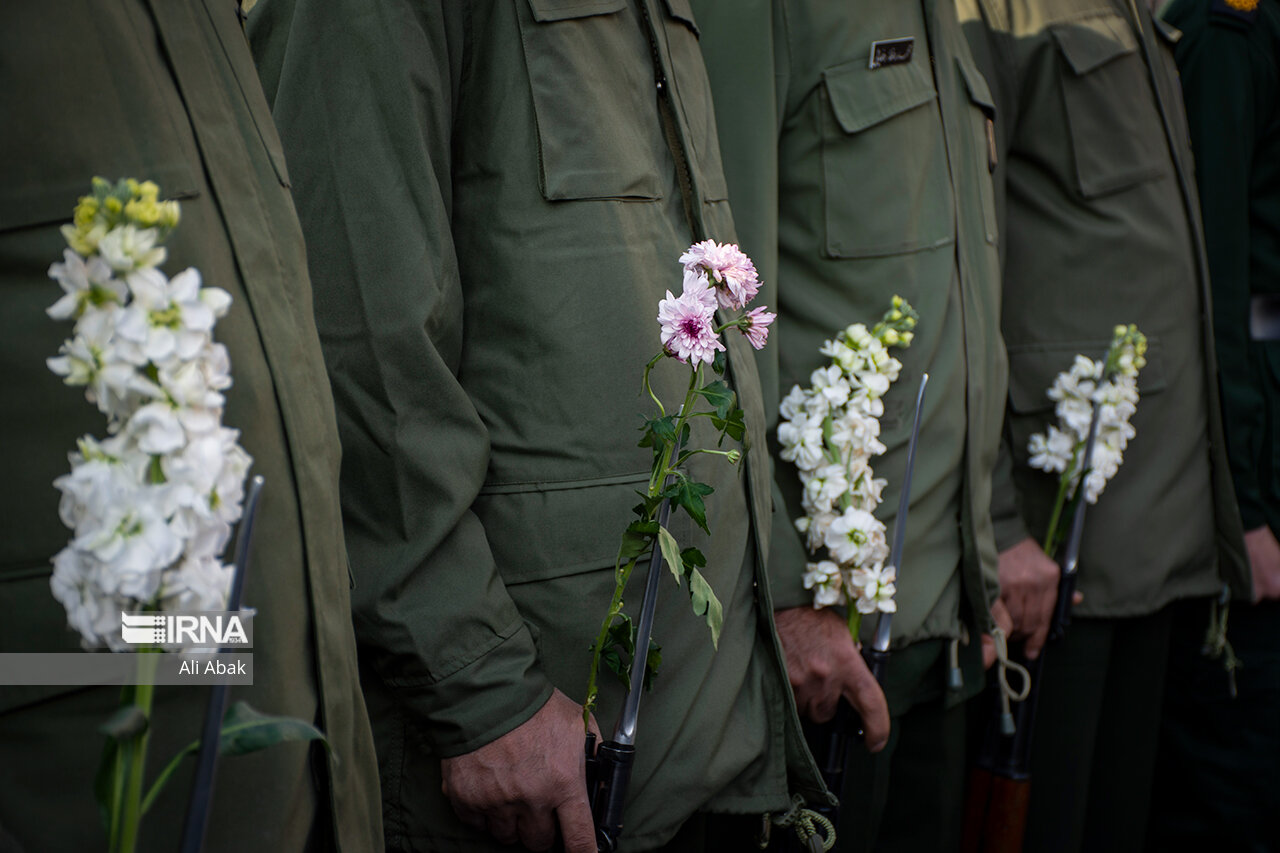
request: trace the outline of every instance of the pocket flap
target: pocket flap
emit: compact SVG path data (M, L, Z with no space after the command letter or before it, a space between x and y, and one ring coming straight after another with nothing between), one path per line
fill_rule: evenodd
M1121 16L1113 14L1103 14L1053 26L1053 34L1064 56L1077 75L1083 75L1119 57L1135 52L1138 46L1136 38L1130 26Z
M829 98L837 121L846 133L856 133L876 125L894 116L934 100L936 96L929 64L922 51L906 63L869 69L865 59L827 70L823 74Z
M665 0L667 9L670 15L686 24L692 31L696 35L700 35L689 0Z
M642 500L636 493L645 489L649 478L643 473L594 480L484 488L472 506L484 525L501 577L506 584L545 580L614 566L622 531L635 517L630 510Z
M981 108L991 117L995 117L995 104L989 88L984 77L976 68L963 61L956 62L967 88L970 99L973 103Z
M625 8L626 0L528 0L536 21L549 22L606 14L615 13Z
M1097 360L1104 357L1110 345L1110 340L1057 343L1009 348L1009 405L1015 413L1024 415L1052 411L1056 403L1046 395L1058 374L1070 368L1077 354ZM1159 339L1148 338L1147 365L1138 373L1139 396L1154 394L1164 389L1167 383Z

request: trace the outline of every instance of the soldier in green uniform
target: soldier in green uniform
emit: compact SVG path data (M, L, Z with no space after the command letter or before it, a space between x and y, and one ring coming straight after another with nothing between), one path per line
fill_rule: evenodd
M309 248L319 327L337 403L344 450L343 501L365 687L381 764L387 845L394 850L479 851L510 844L545 850L558 823L569 853L595 849L583 782L581 713L591 642L610 600L619 536L648 477L649 452L636 446L642 368L659 348L656 304L681 279L677 256L696 238L734 239L696 22L682 0L472 0L466 3L263 0L250 15L250 36L290 161ZM818 802L825 795L800 738L761 564L768 548L770 484L760 387L750 349L733 334L727 340L730 377L745 408L751 447L741 471L705 455L694 457L692 477L710 483L710 538L694 535L684 514L673 517L681 543L700 544L726 615L718 652L679 591L665 589L654 629L666 662L642 708L624 837L627 851L708 844L710 814L731 814L758 830L761 813L788 809L792 789ZM621 705L621 686L605 682L596 715L609 731ZM687 380L670 361L656 372L658 394L675 401Z
M234 302L215 332L229 350L233 380L224 414L266 480L244 603L256 609L254 687L231 690L261 711L311 720L328 734L333 754L298 743L220 762L206 849L224 851L381 850L374 747L358 682L338 493L338 437L312 314L303 243L288 189L289 177L233 3L136 0L108 4L82 1L14 5L0 39L0 273L0 366L5 376L0 403L0 433L7 448L0 508L5 532L0 543L0 652L69 652L80 647L50 589L50 560L71 535L59 520L54 478L68 471L67 454L83 434L104 435L103 419L78 388L65 387L44 365L70 330L44 314L59 292L46 273L66 244L58 231L95 175L155 180L165 196L182 199L182 223L169 242L169 272L195 265L207 284L228 290ZM0 848L34 851L102 850L105 846L92 791L104 737L98 730L118 705L118 689L65 687L0 687L0 840ZM177 750L199 736L209 688L159 687L156 693L149 758L151 780ZM145 816L140 850L176 850L191 780L189 762Z
M1201 603L1177 611L1148 849L1161 850L1182 846L1258 851L1280 849L1280 631L1280 548L1275 537L1280 528L1280 262L1280 4L1274 0L1177 0L1165 10L1165 18L1184 33L1175 48L1195 156L1208 255L1227 451L1241 513L1257 605L1239 601L1230 605L1227 637L1242 665L1229 675L1220 657L1200 654L1210 612Z
M1160 717L1172 601L1216 596L1225 581L1248 590L1241 529L1224 449L1210 318L1207 269L1185 122L1171 49L1176 35L1136 0L960 0L961 18L995 96L1004 288L1002 324L1010 362L1006 455L996 478L992 509L1001 556L1001 591L1032 654L1043 641L1059 573L1039 549L1056 492L1057 477L1028 466L1028 437L1052 422L1054 405L1045 392L1078 353L1101 358L1116 324L1133 322L1149 337L1148 363L1139 377L1140 399L1123 465L1088 515L1079 562L1080 603L1064 641L1054 646L1044 664L1033 749L1027 850L1130 850L1142 847Z
M963 782L964 699L982 687L976 637L993 628L989 607L996 595L996 551L987 507L1003 415L1005 360L999 336L999 276L988 135L994 115L989 89L971 58L951 3L910 0L837 4L801 0L748 4L699 0L697 7L718 111L731 200L737 213L744 246L768 261L776 252L779 316L775 355L763 350L762 374L777 378L768 407L772 425L778 422L777 400L824 362L818 348L851 322L875 322L898 293L920 312L912 347L894 352L905 368L885 399L881 438L889 450L873 461L874 471L889 481L879 515L892 530L905 465L916 387L923 371L931 373L915 470L885 691L893 726L887 744L874 716L884 701L872 683L839 614L816 610L802 580L808 556L791 521L803 515L795 466L779 459L775 478L784 499L770 554L770 576L793 687L802 712L819 721L829 719L842 693L867 717L867 744L879 753L853 749L840 815L838 850L946 850L958 844ZM951 645L972 636L962 655L971 664L960 690L952 683Z

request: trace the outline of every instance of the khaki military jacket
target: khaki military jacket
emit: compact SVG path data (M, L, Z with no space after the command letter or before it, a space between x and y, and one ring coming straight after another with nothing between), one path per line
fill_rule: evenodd
M343 497L365 683L381 759L388 842L394 848L479 851L493 842L459 823L440 791L440 758L475 750L529 719L556 686L578 701L584 696L591 642L610 599L618 540L648 476L649 452L635 445L648 402L639 389L643 366L660 348L655 308L666 290L680 288L679 254L695 238L734 239L696 24L682 0L475 0L465 3L264 1L252 12L250 35L290 160L316 288L317 318L337 403L344 448ZM701 455L691 474L711 484L710 538L695 536L682 513L672 520L681 543L701 545L727 617L717 653L682 589L665 588L654 631L666 663L642 709L627 820L629 850L660 846L694 810L761 812L787 805L787 768L810 797L822 796L798 733L759 558L768 548L769 475L759 383L750 353L740 336L726 340L731 377L745 407L751 449L741 470ZM669 362L657 374L657 393L672 404L684 395L685 369ZM607 732L616 720L623 689L607 678L596 717ZM627 598L633 613L641 601L638 586Z
M893 530L920 373L930 372L894 626L894 646L959 636L962 607L972 625L987 627L989 600L996 595L995 547L987 508L1005 390L1005 361L1000 339L995 210L989 172L988 124L995 116L986 84L973 62L948 2L749 3L754 18L734 4L700 0L728 29L708 34L709 65L721 117L734 114L742 125L759 121L749 102L775 117L774 138L742 126L721 136L735 212L742 198L774 203L773 219L738 217L744 244L767 257L776 251L777 349L762 351L762 374L778 378L770 393L771 440L778 419L777 400L795 384L808 385L810 371L824 363L818 347L850 323L878 321L895 293L907 298L922 316L911 348L894 352L905 368L886 398L881 438L890 449L872 465L889 483L878 516ZM775 475L782 497L769 561L778 606L809 606L812 595L800 583L807 557L791 521L801 516L798 475L791 464L778 459ZM874 41L908 38L912 52L906 61L870 68ZM759 75L756 62L740 59L741 44L753 45L762 18L773 43L755 49L773 60L773 80ZM758 149L772 146L772 159Z
M314 323L301 235L288 190L289 176L232 2L117 2L22 3L9 9L0 41L0 334L0 436L5 447L0 512L0 652L68 652L80 648L49 588L50 560L71 535L59 520L54 478L68 471L67 455L82 434L105 435L104 419L77 388L66 387L44 364L72 329L44 315L60 291L45 273L66 247L59 230L95 175L155 180L165 196L181 198L183 220L169 243L168 274L195 265L208 285L228 290L234 302L214 334L229 349L233 380L224 414L266 480L244 601L256 610L253 688L233 688L230 696L266 712L312 720L328 734L333 753L293 743L248 757L224 758L219 765L207 849L283 853L335 846L344 851L381 850L376 764L357 672L349 609L349 583L338 505L338 438ZM27 852L106 849L92 788L104 737L96 730L117 707L118 689L0 686L0 824ZM156 692L147 777L152 780L178 749L199 736L209 688L159 687ZM191 763L178 773L144 820L140 850L176 850L191 782Z
M1123 465L1087 518L1080 561L1081 616L1122 617L1152 613L1173 599L1215 593L1225 578L1240 592L1248 589L1239 515L1232 493L1219 406L1206 263L1188 137L1172 52L1176 33L1151 17L1144 3L1115 0L960 0L961 18L996 98L999 159L996 184L1003 226L1004 295L1002 324L1011 362L1007 431L1009 455L998 477L993 512L1002 549L1029 534L1042 540L1056 490L1056 476L1028 468L1028 437L1053 421L1053 405L1044 392L1078 352L1101 359L1117 323L1136 323L1151 343L1139 383L1141 398Z

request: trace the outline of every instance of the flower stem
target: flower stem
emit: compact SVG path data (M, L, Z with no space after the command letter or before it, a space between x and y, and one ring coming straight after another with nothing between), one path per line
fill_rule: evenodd
M137 657L138 684L133 694L133 704L139 708L147 720L147 726L126 745L122 745L121 752L124 756L124 772L123 785L116 788L115 807L114 811L117 817L113 822L119 834L113 834L111 850L115 853L132 853L136 848L141 817L141 799L146 767L146 756L149 742L151 713L154 694L153 678L159 662L159 650L150 647L138 650Z
M860 630L862 615L854 606L848 606L847 626L855 646L859 644Z
M1071 462L1060 477L1058 490L1043 544L1043 549L1048 556L1053 557L1058 545L1059 528L1062 521L1062 511L1066 501L1067 491L1079 460L1084 444L1079 442L1073 450Z
M589 730L589 720L597 697L600 662L609 633L623 606L623 596L631 575L640 557L633 558L624 566L621 562L621 548L615 565L615 589L607 612L593 646L586 697L583 704L584 729ZM675 441L665 442L661 456L651 472L647 493L649 498L654 498L665 489L666 479L680 463L680 458L672 459L687 422L694 416L694 400L698 391L701 368L700 364L691 370L690 382L675 425ZM649 381L649 373L664 355L660 354L646 365L643 380L644 387L665 416L665 410L653 391ZM642 520L647 522L654 520L653 512L648 510ZM656 549L658 545L656 534L651 547Z

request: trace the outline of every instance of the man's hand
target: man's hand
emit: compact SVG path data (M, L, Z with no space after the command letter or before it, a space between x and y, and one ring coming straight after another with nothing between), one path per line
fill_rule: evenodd
M566 853L597 853L593 821L587 798L582 708L558 690L530 720L494 741L467 754L442 760L443 793L449 798L462 821L486 831L502 844L520 844L533 851L549 850L555 841L558 822ZM599 736L599 730L593 718L589 727Z
M1269 527L1265 525L1245 533L1245 542L1252 574L1255 601L1270 599L1280 599L1280 544Z
M828 722L834 715L839 699L843 695L862 717L866 746L873 753L882 750L888 741L890 722L886 699L879 685L871 674L851 636L843 618L833 611L799 607L775 612L776 625L785 652L788 674L800 714L816 723Z
M1001 591L1000 598L1007 610L1012 624L1011 636L1026 638L1024 649L1027 659L1036 659L1045 643L1053 616L1061 572L1059 565L1044 553L1041 548L1031 537L999 553L998 573Z

